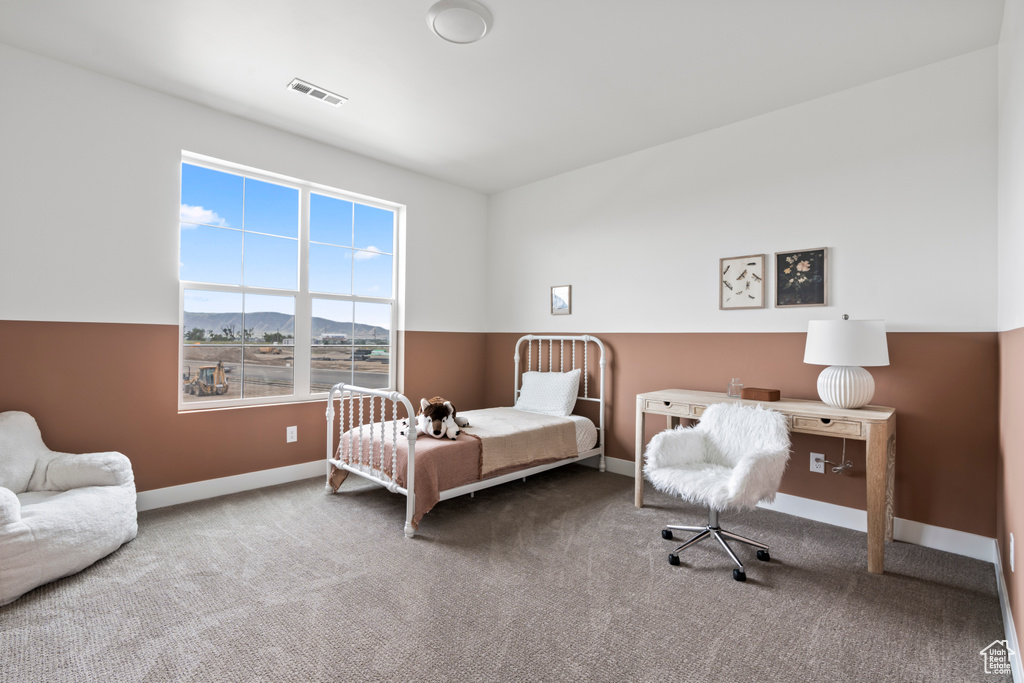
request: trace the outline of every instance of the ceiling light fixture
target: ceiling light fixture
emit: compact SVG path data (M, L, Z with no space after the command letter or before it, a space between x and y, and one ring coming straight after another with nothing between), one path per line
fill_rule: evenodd
M440 0L428 9L427 18L428 27L437 35L450 43L466 44L478 41L488 33L493 21L491 13L481 4L472 0Z
M349 99L345 97L296 78L288 84L287 88L300 93L305 94L326 103L338 107Z

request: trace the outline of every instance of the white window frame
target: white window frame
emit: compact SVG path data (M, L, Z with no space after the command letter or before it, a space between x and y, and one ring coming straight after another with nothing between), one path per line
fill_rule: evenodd
M389 335L388 390L397 390L399 386L400 336L398 332L400 268L400 226L404 224L405 206L398 204L182 150L179 166L179 205L181 196L180 164L184 163L297 189L299 193L300 216L298 242L298 266L299 288L294 290L238 285L225 285L181 280L179 274L177 399L179 412L324 400L329 392L311 392L312 322L312 300L317 299L362 303L391 304L391 315ZM181 375L184 362L184 298L186 289L243 294L255 294L293 297L295 301L295 318L293 374L293 395L231 399L210 399L185 403ZM309 210L311 193L391 211L394 215L392 265L392 296L388 298L309 292ZM178 233L178 259L181 253L180 219L175 223Z

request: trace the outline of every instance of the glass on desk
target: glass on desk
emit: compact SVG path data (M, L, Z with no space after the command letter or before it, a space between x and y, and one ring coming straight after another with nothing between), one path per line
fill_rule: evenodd
M740 398L743 385L740 381L740 378L733 378L727 388L727 396L734 398Z

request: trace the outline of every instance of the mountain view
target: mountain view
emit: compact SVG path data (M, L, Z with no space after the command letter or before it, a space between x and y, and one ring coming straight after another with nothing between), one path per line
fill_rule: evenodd
M339 322L317 317L312 317L312 334L314 338L327 334L351 334L360 339L375 338L385 342L389 337L389 331L384 327L355 323L353 332L353 323ZM254 330L253 335L260 340L265 333L279 332L286 336L294 336L294 316L276 312L259 312L245 314L245 326ZM218 332L227 327L232 327L239 332L243 329L242 313L203 313L185 311L184 316L184 327L186 331L196 328Z

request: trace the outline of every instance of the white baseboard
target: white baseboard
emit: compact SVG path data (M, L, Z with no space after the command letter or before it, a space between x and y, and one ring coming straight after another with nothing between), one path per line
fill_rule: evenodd
M634 477L634 462L606 456L605 461L606 471L625 476ZM580 464L595 468L599 468L599 456L594 456L580 462Z
M220 478L141 492L137 493L137 510L143 511L265 487L309 478L326 475L325 459L315 461Z
M998 556L994 554L993 538L936 526L896 517L894 521L894 539L995 563ZM800 497L778 493L773 504L759 504L760 507L863 532L867 531L867 518L866 511ZM606 458L606 471L633 477L635 472L634 462L615 458Z
M992 538L922 523L897 517L894 521L894 540L915 544L991 562L996 562ZM864 532L868 529L866 511L800 497L778 493L775 502L770 504L761 503L757 506Z
M997 583L997 589L1000 600L1000 606L1002 614L1007 645L1012 652L1010 658L1012 675L1014 683L1024 683L1024 667L1022 667L1021 655L1011 610L1006 583L1001 564L998 540L993 538L994 551L996 559L994 563Z
M606 471L630 477L634 477L635 469L635 465L633 461L628 461L616 458L606 457Z
M326 467L323 459L305 463L142 492L138 493L137 508L142 511L325 475ZM991 562L997 561L992 539L970 533L938 527L896 517L894 529L895 539ZM866 531L866 511L779 493L774 503L758 506L859 531ZM634 462L606 456L606 471L633 478L635 470ZM598 467L597 456L581 462L592 467Z
M894 540L906 542L947 551L985 561L996 563L998 558L994 544L995 539L979 535L922 523L897 517L894 521Z

